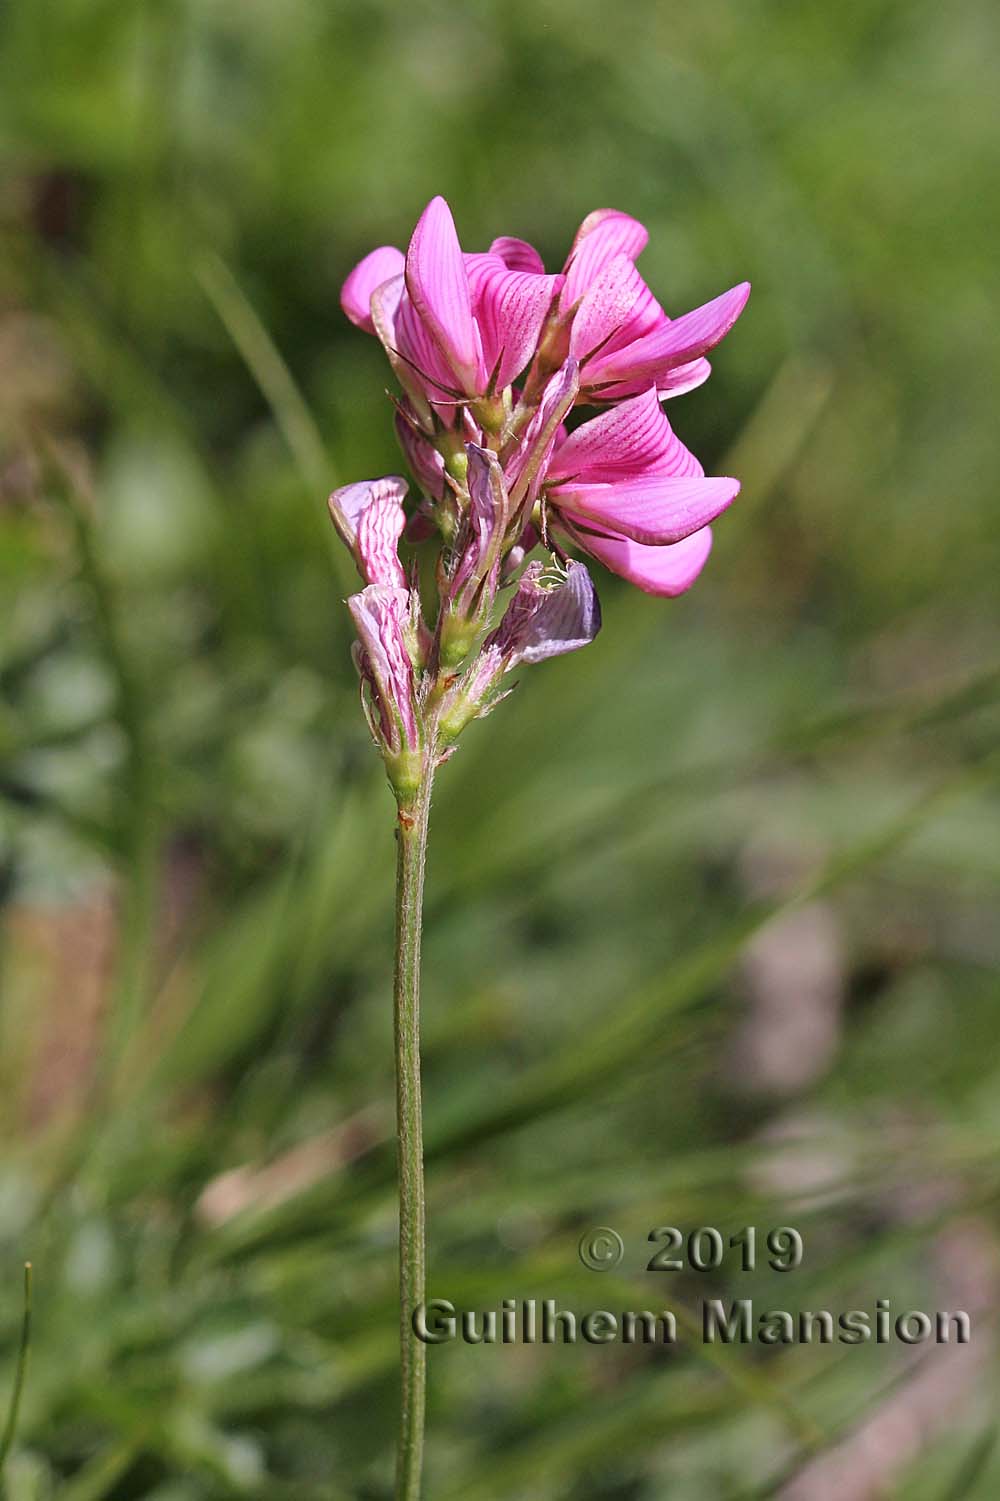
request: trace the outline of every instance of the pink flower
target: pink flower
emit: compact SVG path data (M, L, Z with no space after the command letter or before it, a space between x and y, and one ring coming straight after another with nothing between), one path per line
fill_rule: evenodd
M724 337L741 313L749 295L749 283L741 283L714 300L675 320L668 318L633 263L649 239L644 226L616 210L596 210L581 223L568 259L559 307L563 319L571 319L568 350L580 366L580 390L594 401L605 402L636 395L654 385L661 398L679 394L703 383L711 371L704 355Z
M463 256L449 206L438 196L426 208L415 229L405 258L392 247L380 247L358 264L343 286L341 302L348 317L362 328L379 335L400 378L425 421L429 402L447 426L453 421L455 403L489 398L507 388L531 359L546 317L563 280L521 267L513 241L498 242L515 263L512 267L499 252Z
M642 395L625 401L578 427L559 442L547 467L543 493L548 520L609 568L650 593L671 596L683 592L694 581L706 561L712 543L708 526L736 497L741 485L733 478L706 478L699 462L677 438L659 404L657 391L652 387Z

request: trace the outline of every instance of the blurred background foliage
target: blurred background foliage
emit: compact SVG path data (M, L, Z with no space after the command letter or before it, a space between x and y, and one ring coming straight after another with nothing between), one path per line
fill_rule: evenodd
M448 195L469 248L505 232L533 239L556 268L584 212L610 203L650 225L644 273L671 312L749 276L755 295L706 388L669 406L678 431L711 468L745 481L703 581L683 602L655 602L601 578L606 630L585 656L537 668L441 774L434 813L425 976L431 1290L469 1308L534 1294L579 1309L669 1307L696 1323L702 1296L753 1296L758 1308L969 1308L976 1323L971 1349L705 1348L691 1331L676 1349L432 1349L428 1495L448 1499L935 1498L1000 1495L993 1321L998 1281L1000 818L997 797L996 241L995 15L987 0L599 5L596 0L471 1L9 0L0 15L0 871L1 899L0 1405L14 1376L22 1260L37 1268L31 1368L6 1484L11 1501L388 1496L396 1397L389 967L393 811L357 707L342 600L351 580L324 518L332 484L397 468L381 353L339 315L339 282L372 244L402 241L432 193ZM797 1224L807 1247L799 1272L647 1274L649 1228ZM627 1245L621 1269L602 1278L577 1262L580 1232L613 1224Z

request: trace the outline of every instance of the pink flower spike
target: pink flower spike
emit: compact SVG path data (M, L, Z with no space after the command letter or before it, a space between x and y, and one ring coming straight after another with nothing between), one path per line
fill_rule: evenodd
M383 246L372 251L359 262L345 280L341 292L341 307L350 321L367 332L374 334L375 330L371 314L371 298L376 289L403 271L404 259L401 251L391 246Z
M362 576L368 584L400 587L405 584L405 576L397 554L397 545L406 521L402 502L408 490L408 483L401 476L388 476L374 481L361 482L334 490L328 501L331 516L342 539L352 552Z
M702 465L677 437L661 408L656 390L651 388L642 394L624 401L579 426L558 446L548 467L547 480L563 487L567 481L606 482L647 471L663 476L687 477L703 475Z
M672 368L698 359L720 342L733 326L743 309L750 294L750 283L742 283L708 303L673 321L666 321L626 345L615 344L612 349L599 351L587 365L586 380L589 387L598 388L621 380L656 382Z
M414 749L419 746L419 732L416 715L412 664L406 647L405 628L410 612L410 594L407 589L380 585L370 585L346 601L358 634L360 649L359 668L371 687L380 730L387 749L396 756L405 748Z
M505 236L495 239L490 246L490 254L498 256L510 270L532 273L538 275L545 275L544 263L537 250L527 242L517 238Z
M674 544L704 527L730 505L740 491L739 481L728 478L672 478L649 474L602 484L569 483L565 488L557 486L548 491L549 500L570 522L612 533L651 546Z
M451 211L443 197L436 196L428 205L415 228L406 257L405 268L406 287L415 309L435 341L462 388L470 395L477 395L476 387L480 361L480 352L464 262Z
M601 628L600 606L589 573L582 563L570 559L561 577L545 579L545 565L539 562L529 564L524 571L515 593L499 626L487 639L485 649L496 647L504 657L504 670L508 671L521 663L533 663L578 649L592 642Z
M619 211L611 209L597 209L587 216L577 231L566 267L566 282L561 300L562 307L567 311L581 297L614 257L622 254L632 261L638 258L648 241L648 232L640 222Z
M533 353L547 315L562 283L562 277L509 270L499 257L491 255L466 256L466 268L482 350L481 387L491 380L496 391L504 390L527 365Z
M577 543L608 568L649 594L661 597L676 597L691 587L703 569L711 550L712 540L710 527L706 527L675 544L668 546L647 546L623 537L612 537L570 528L570 534Z

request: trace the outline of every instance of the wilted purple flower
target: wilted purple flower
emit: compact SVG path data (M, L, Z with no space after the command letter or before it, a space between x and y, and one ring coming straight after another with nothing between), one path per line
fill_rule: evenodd
M485 641L485 650L494 649L501 654L505 672L522 663L534 663L581 648L594 640L602 624L598 599L586 567L577 561L568 560L563 569L549 570L540 562L529 563L523 572L516 591L498 627Z

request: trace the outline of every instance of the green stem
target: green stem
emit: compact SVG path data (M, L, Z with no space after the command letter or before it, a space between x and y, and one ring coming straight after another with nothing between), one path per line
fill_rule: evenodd
M421 784L412 803L400 808L397 841L396 929L394 989L394 1024L398 1152L401 1402L396 1474L396 1501L417 1501L420 1495L425 1413L426 1348L412 1330L413 1311L425 1301L425 1209L420 1068L420 963L424 876L434 760L433 753L427 757Z
M29 1261L24 1267L24 1307L18 1353L12 1392L9 1404L7 1418L0 1441L0 1499L5 1495L5 1484L3 1480L3 1471L15 1437L26 1374L31 1333L32 1301L32 1267Z

